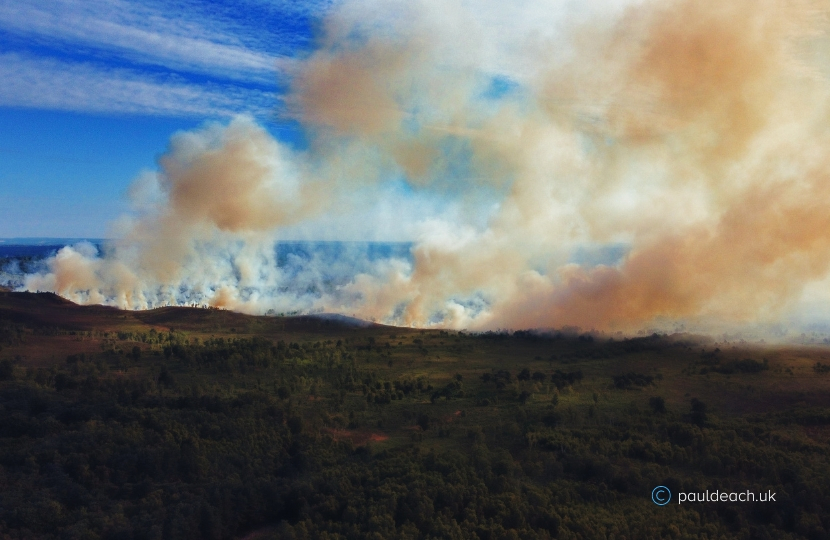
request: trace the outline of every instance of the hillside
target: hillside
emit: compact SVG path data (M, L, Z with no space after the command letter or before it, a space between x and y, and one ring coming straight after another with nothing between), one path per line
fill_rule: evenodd
M560 333L473 334L385 327L337 317L252 317L227 311L177 307L130 313L100 306L78 306L53 295L0 292L0 534L13 538L824 538L830 534L830 347L751 347L687 335L653 336L630 339ZM776 493L775 502L711 502L677 504L679 493L714 491ZM665 508L651 502L652 490L662 484L675 495Z

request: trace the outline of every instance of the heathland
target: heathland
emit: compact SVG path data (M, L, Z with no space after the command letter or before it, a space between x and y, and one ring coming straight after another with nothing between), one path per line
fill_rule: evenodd
M96 306L78 306L51 294L0 292L0 538L171 538L618 538L828 538L830 527L830 345L753 345L688 335L612 336L571 331L483 333L387 327L339 317L253 317L222 310L175 307L139 312ZM678 493L706 491L775 493L775 501L678 503ZM665 485L674 495L665 507L652 503L652 489Z

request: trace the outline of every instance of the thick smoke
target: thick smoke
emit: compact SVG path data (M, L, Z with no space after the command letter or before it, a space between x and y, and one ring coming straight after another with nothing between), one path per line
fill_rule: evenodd
M483 328L560 327L631 330L661 320L695 325L784 321L804 308L805 294L822 294L830 269L830 209L828 3L805 0L739 0L723 3L683 0L592 3L542 2L373 2L355 0L343 3L328 16L317 51L301 64L285 101L285 111L308 130L309 149L299 152L287 149L249 119L175 136L156 173L142 176L132 190L137 212L118 224L120 236L100 257L85 248L66 248L50 262L50 272L28 277L26 288L55 291L74 300L142 308L169 303L198 302L251 312L329 310L397 324ZM306 260L301 281L276 265L273 244L293 228L309 226L368 220L381 207L399 204L376 195L402 181L414 201L444 201L425 205L420 214L399 210L415 240L410 257L370 261L353 270L348 280L326 280L314 259ZM589 264L575 255L592 247L627 246L622 258Z
M78 302L111 303L126 308L140 309L167 304L208 304L254 312L267 309L295 307L278 298L279 278L273 249L276 230L320 211L326 204L326 192L319 183L305 179L293 156L250 120L240 117L226 126L211 125L198 132L178 134L172 138L170 150L159 160L160 172L143 174L134 184L130 193L137 212L116 225L121 233L100 258L91 244L64 248L49 262L51 273L30 276L26 284L29 290L51 290Z

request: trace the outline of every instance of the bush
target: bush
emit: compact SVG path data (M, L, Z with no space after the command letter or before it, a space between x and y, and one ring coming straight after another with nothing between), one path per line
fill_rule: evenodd
M758 373L768 369L768 361L760 362L750 359L745 359L743 360L733 361L720 365L716 365L711 368L711 371L724 374L745 373Z
M643 387L653 384L654 377L633 372L629 372L629 373L616 376L613 376L614 386L621 389L627 389L634 386Z

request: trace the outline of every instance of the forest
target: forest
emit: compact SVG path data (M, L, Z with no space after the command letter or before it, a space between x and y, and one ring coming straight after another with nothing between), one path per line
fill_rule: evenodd
M830 346L820 341L798 345L749 344L735 338L656 334L631 336L584 333L576 329L480 333L388 327L334 316L254 317L221 310L175 307L139 312L76 305L50 294L0 292L0 538L89 539L457 539L830 538ZM678 492L776 492L775 502L678 502ZM652 503L652 489L664 485L674 496L665 507Z

